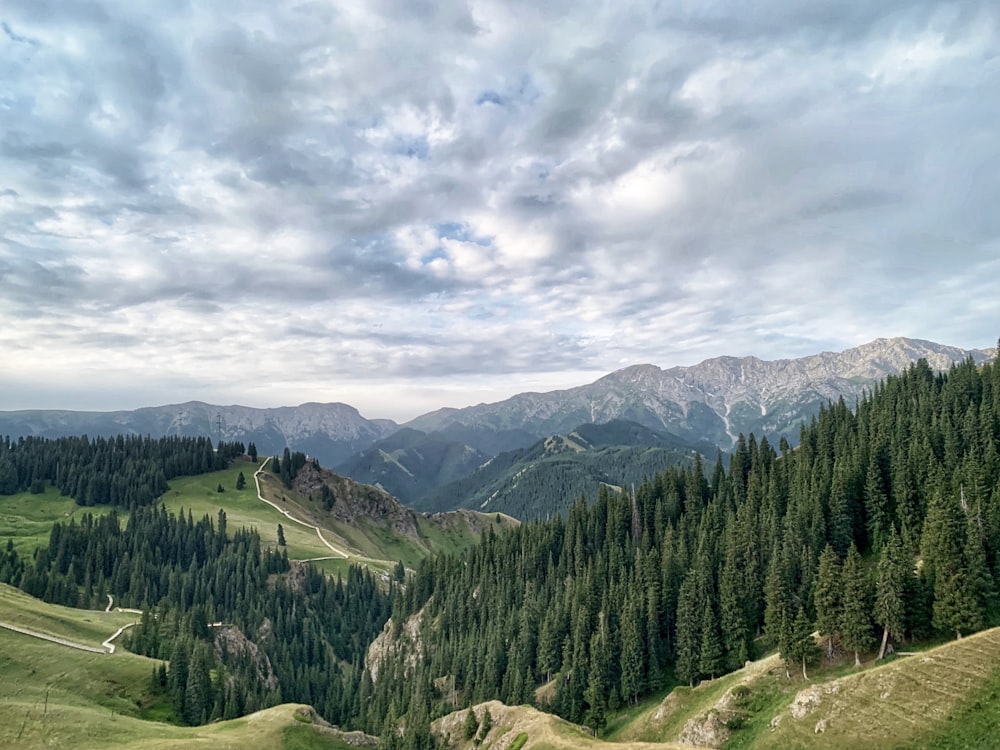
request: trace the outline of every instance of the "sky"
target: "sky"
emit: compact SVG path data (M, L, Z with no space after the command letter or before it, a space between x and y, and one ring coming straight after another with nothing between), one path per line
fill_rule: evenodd
M963 347L993 347L1000 331L1000 7L994 0L951 3L855 0L671 0L658 3L381 0L295 2L3 0L0 17L0 408L125 409L193 400L261 406L337 401L355 405L365 416L407 419L435 408L498 400L517 392L572 387L629 364L688 365L723 354L777 359L848 348L884 336L910 336Z

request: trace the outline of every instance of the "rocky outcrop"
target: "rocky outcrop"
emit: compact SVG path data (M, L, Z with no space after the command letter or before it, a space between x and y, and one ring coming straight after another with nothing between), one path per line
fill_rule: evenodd
M255 667L258 681L270 690L276 690L278 686L278 681L273 671L272 666L266 654L238 628L233 626L225 626L213 629L215 657L219 660L223 660L223 652L234 655L242 655L247 654ZM269 634L269 629L264 636Z
M365 667L371 676L373 682L377 681L381 668L387 660L397 658L401 653L404 657L404 666L407 671L414 670L423 654L423 645L420 632L425 610L421 609L418 613L409 617L398 631L392 619L387 621L382 631L369 646L365 656Z
M323 486L327 485L334 499L328 513L336 520L351 523L360 518L376 520L389 526L395 535L417 537L417 514L403 505L395 498L381 489L340 476L331 471L308 462L297 472L292 488L303 496L317 498L321 496Z

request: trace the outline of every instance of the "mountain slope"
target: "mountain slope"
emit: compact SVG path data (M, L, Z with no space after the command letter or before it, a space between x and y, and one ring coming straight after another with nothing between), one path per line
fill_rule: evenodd
M826 748L866 747L875 750L938 750L942 748L992 748L1000 725L1000 629L995 628L942 646L838 676L807 682L796 676L789 680L776 653L715 680L706 680L696 687L677 686L665 698L649 701L636 710L623 710L604 743L593 739L568 722L526 706L510 707L496 701L474 707L478 718L488 707L495 728L490 735L497 747L504 747L521 733L527 734L524 750L540 747L647 748L659 747ZM437 719L431 727L450 750L465 750L473 745L460 740L467 709ZM827 673L838 674L843 671L832 667Z
M428 434L415 430L404 428L334 467L337 472L363 483L379 486L408 504L415 504L429 491L468 475L488 460L489 456L464 444L447 438L439 433Z
M827 352L802 358L766 361L753 357L717 357L690 367L675 367L665 370L649 364L629 366L584 386L546 393L522 393L502 402L433 412L414 419L405 426L426 431L445 430L461 424L466 430L527 431L539 437L568 431L582 423L625 419L691 439L708 440L727 449L739 433L777 436L785 433L791 441L797 438L798 423L816 413L822 404L843 397L849 403L884 377L900 372L921 357L935 370L947 370L952 363L971 357L980 363L994 356L987 350L965 350L920 340L895 338L881 339L838 353Z
M406 566L415 567L421 559L435 552L455 552L475 544L487 528L498 530L518 524L513 518L502 516L493 510L488 514L467 510L430 514L415 512L381 489L358 482L307 461L296 475L291 488L285 487L274 473L264 472L261 476L263 494L301 520L319 526L334 544L347 550L352 556L377 565L384 562L402 561Z
M499 454L467 476L428 494L414 506L431 512L465 508L502 512L524 520L564 512L581 495L593 497L602 484L618 487L632 486L674 464L691 462L696 452L713 454L713 446L702 443L693 445L675 436L653 430L633 422L614 420L606 424L582 424L567 434L547 436L530 447Z

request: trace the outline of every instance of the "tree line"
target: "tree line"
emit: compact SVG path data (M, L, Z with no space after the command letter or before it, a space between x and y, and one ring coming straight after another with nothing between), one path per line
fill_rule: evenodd
M167 482L175 477L201 474L226 468L233 459L245 453L243 443L220 441L214 448L211 439L203 437L168 437L158 438L120 435L114 438L67 437L52 439L30 436L12 440L8 437L0 437L0 496L29 491L39 495L50 485L83 506L112 505L128 509L151 504L167 490Z

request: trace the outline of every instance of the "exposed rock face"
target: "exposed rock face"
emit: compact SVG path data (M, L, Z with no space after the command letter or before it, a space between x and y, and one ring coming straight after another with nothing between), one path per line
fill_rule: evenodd
M278 686L278 681L273 671L272 666L267 656L260 651L256 643L248 639L238 627L226 626L214 629L214 650L217 659L221 659L223 650L230 654L238 655L249 654L251 660L255 666L258 680L270 690L275 690Z
M731 733L719 712L711 711L706 714L687 721L679 737L679 742L698 747L704 747L719 748L727 740Z
M789 711L793 718L800 719L816 710L823 702L826 696L839 692L840 682L836 680L830 683L818 684L802 690L797 694L789 707Z
M365 656L365 667L369 672L373 682L377 681L379 672L385 661L401 653L405 654L404 663L407 670L414 669L422 655L423 647L420 631L423 618L423 609L416 614L408 618L397 636L392 618L387 622L382 631L369 646Z
M390 520L394 533L412 535L416 534L416 514L386 492L375 487L359 483L307 462L299 471L294 480L293 489L304 496L319 496L324 484L329 487L335 499L329 513L338 520L349 522L359 518Z
M519 394L505 401L466 408L441 410L417 418L406 425L424 431L442 430L457 424L470 428L529 431L540 437L569 430L582 423L626 419L692 439L706 439L728 449L739 432L797 437L797 425L828 401L844 397L849 403L886 376L901 372L922 357L935 370L946 370L951 364L971 356L978 363L995 356L992 350L964 350L920 340L895 338L878 340L838 353L827 352L797 359L766 361L753 357L717 357L691 367L676 367L665 370L648 364L627 367L584 386L561 391Z

